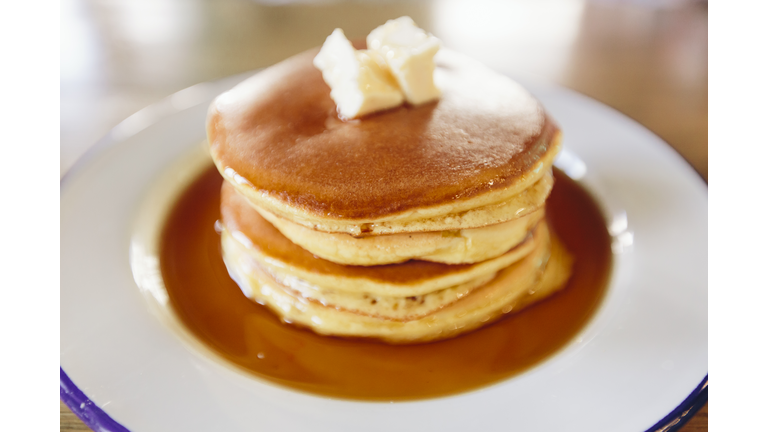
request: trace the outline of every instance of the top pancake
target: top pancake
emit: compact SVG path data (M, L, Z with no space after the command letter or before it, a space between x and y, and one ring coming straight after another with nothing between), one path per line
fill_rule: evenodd
M498 195L499 199L506 199L504 191L519 192L533 182L531 171L541 170L541 159L552 159L558 129L535 99L516 83L463 56L444 50L436 57L436 82L444 94L438 101L418 106L404 106L351 121L340 121L328 87L312 63L316 49L298 55L265 70L218 97L209 109L208 134L212 156L220 170L240 189L252 189L249 198L266 201L278 207L277 213L295 213L325 219L374 220L406 212L468 200L484 195ZM516 188L523 178L526 184Z

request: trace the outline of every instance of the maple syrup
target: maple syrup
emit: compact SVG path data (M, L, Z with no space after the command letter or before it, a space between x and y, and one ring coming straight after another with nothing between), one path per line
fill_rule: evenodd
M547 213L551 226L575 258L573 274L565 288L548 298L483 328L449 340L415 345L390 345L379 341L321 336L308 330L284 323L265 307L247 299L229 276L221 258L219 233L213 228L219 217L221 177L212 166L184 191L173 208L164 228L161 241L161 270L172 306L185 325L201 340L226 359L262 378L294 389L332 397L368 400L410 400L450 395L495 383L520 373L546 359L565 346L588 322L599 306L609 281L611 266L610 237L598 206L585 189L555 169L556 183L547 204Z

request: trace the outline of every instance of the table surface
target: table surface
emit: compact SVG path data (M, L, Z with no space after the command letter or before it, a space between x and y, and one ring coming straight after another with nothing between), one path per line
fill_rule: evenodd
M469 54L492 68L525 80L554 83L578 91L618 110L647 127L675 148L706 181L708 175L707 2L679 0L592 1L576 0L520 1L500 2L495 0L392 2L309 1L181 0L146 1L124 0L64 0L61 5L61 142L60 175L64 174L85 151L115 125L138 110L170 94L200 82L214 80L266 66L321 43L334 28L341 27L350 38L360 38L388 19L407 15L442 40L444 46ZM61 407L61 430L89 431L62 403ZM687 432L707 431L707 405L680 430Z

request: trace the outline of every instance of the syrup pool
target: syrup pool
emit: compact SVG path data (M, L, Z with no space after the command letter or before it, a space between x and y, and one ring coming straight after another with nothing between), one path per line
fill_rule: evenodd
M333 397L367 400L410 400L444 396L475 389L510 378L549 358L569 343L589 321L599 307L610 278L611 262L610 237L598 206L589 194L574 181L556 169L556 183L547 204L548 217L552 227L575 258L573 273L566 287L550 297L490 325L453 339L417 345L396 346L376 341L323 336L282 322L266 308L247 299L228 275L220 254L220 238L214 227L219 215L219 200L222 178L212 166L188 186L172 209L162 233L160 260L163 279L173 308L181 320L197 337L225 359L259 377L293 389Z

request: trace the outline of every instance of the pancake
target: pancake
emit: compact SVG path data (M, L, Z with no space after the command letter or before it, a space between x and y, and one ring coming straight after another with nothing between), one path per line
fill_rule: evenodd
M571 262L568 254L564 252L557 239L550 240L547 224L541 224L537 232L543 237L534 250L523 259L503 270L489 282L473 290L458 301L453 302L431 313L410 319L392 319L324 304L316 300L306 297L292 287L281 283L258 266L249 261L246 254L237 253L236 249L242 247L237 241L229 241L231 237L225 237L223 257L231 276L249 298L269 307L285 321L306 327L320 334L354 337L378 338L391 343L417 343L453 337L491 322L512 311L516 311L551 294L563 286L570 273Z
M377 338L393 343L416 343L456 336L541 299L562 287L569 277L572 258L550 231L544 216L546 200L553 186L552 164L561 147L561 132L536 100L519 85L464 56L443 49L435 58L435 81L443 95L438 101L417 105L405 105L352 120L340 120L321 73L311 63L318 50L311 50L270 67L218 97L209 108L207 130L212 158L226 181L222 188L220 228L223 258L230 274L247 297L272 309L283 321L304 326L320 334Z
M341 264L369 266L404 262L411 259L415 259L452 264L474 263L494 258L508 251L525 239L529 232L544 216L543 208L535 212L514 220L479 228L436 232L371 236L356 238L344 233L323 233L295 224L264 211L259 212L286 236L291 240L319 257Z
M355 266L338 264L318 257L288 239L243 200L228 184L222 186L221 228L244 246L243 251L273 274L278 273L294 276L315 286L354 294L364 292L374 295L402 297L417 296L478 280L493 274L526 256L533 248L532 236L528 236L515 247L496 258L472 264L450 265L419 260L412 260L398 264L374 266Z
M234 262L247 274L260 271L268 275L278 283L288 288L304 298L317 302L326 306L384 319L407 321L428 315L462 298L475 289L487 283L495 277L496 273L492 272L460 284L420 295L401 295L389 296L379 295L359 290L342 291L333 286L320 286L314 285L298 277L290 272L286 272L278 266L270 265L268 261L262 261L248 251L247 246L235 239L225 229L222 233L222 248L224 255L229 257L230 262Z
M383 235L357 238L344 233L326 233L313 230L286 220L262 209L251 210L247 200L238 193L229 183L225 182L222 188L222 213L234 217L240 214L256 211L290 240L318 257L341 264L370 266L403 262L412 259L417 259L452 264L473 263L497 257L505 253L522 241L528 233L544 216L543 206L533 212L509 221L480 228L461 230L423 233ZM535 185L534 190L538 184L548 195L553 180L551 175L547 175Z
M541 207L542 199L527 201L514 199L546 176L560 147L560 131L537 101L519 85L466 57L443 49L436 57L435 80L444 93L439 101L417 106L406 105L352 121L340 121L328 87L312 64L316 49L298 55L265 70L218 97L210 107L207 128L212 158L223 175L254 205L284 219L318 231L359 236L468 229L506 222Z

